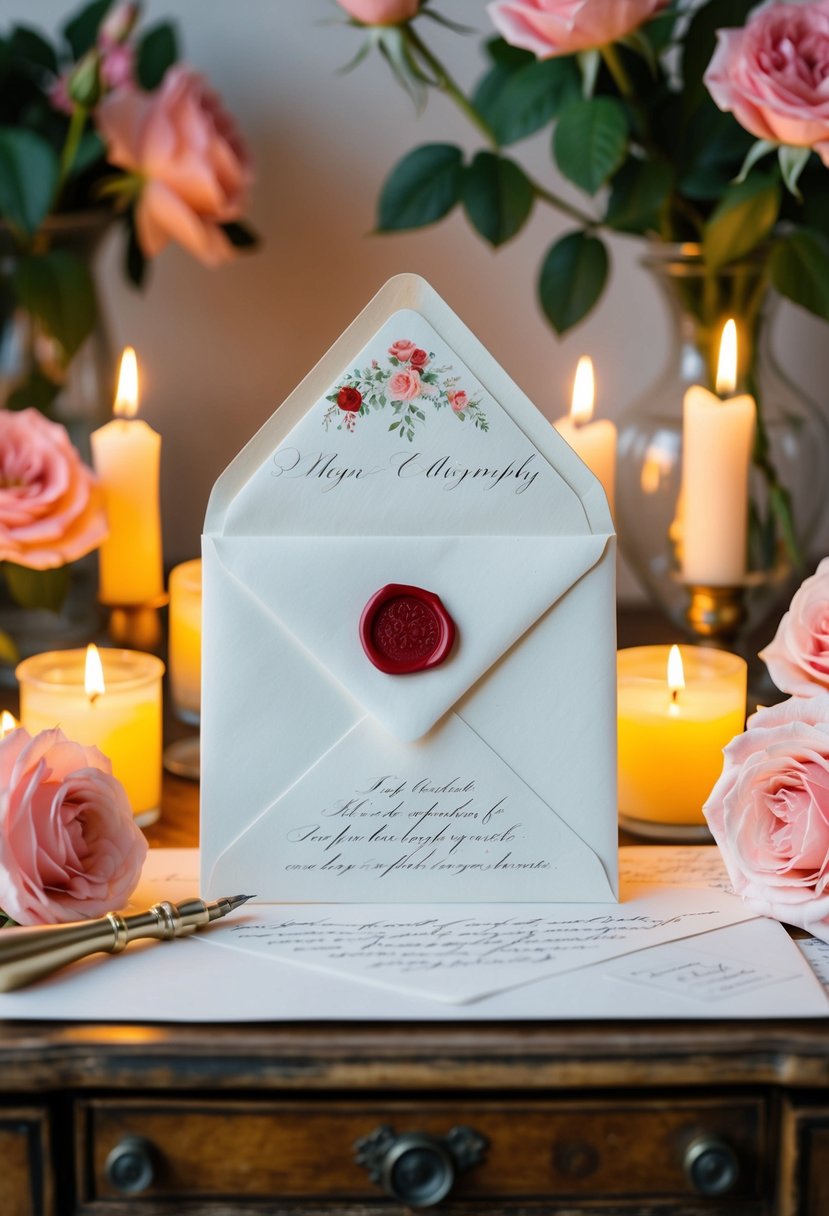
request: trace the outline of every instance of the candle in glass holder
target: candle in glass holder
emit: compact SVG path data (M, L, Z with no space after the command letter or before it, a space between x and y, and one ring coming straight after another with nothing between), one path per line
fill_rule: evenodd
M593 420L595 400L595 382L592 362L589 356L582 356L578 363L574 381L570 414L558 419L554 424L557 430L603 485L612 514L615 506L615 479L617 432L615 425L607 419Z
M160 684L165 665L157 658L144 652L92 648L41 653L25 660L15 669L20 686L20 721L32 734L58 726L73 742L96 746L111 761L114 776L123 784L136 820L142 826L154 822L160 814L161 788L162 701Z
M624 825L638 833L676 839L702 837L707 833L702 808L722 770L724 746L745 727L747 665L741 657L714 648L651 646L620 650L617 657L618 695L618 768L620 816Z
M169 579L169 674L173 705L176 715L184 721L197 725L200 720L201 668L201 613L202 591L201 559L195 559L178 565L171 571Z

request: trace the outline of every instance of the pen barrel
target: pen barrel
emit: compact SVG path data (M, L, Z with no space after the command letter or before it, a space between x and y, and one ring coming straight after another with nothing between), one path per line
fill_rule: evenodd
M0 934L0 991L11 991L37 980L57 968L102 951L112 952L121 948L127 943L121 918L112 916L106 918L46 927L6 928Z

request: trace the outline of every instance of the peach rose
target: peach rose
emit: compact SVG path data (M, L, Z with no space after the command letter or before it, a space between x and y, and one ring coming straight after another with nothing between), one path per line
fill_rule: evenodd
M468 404L468 396L466 392L462 390L452 391L447 393L447 397L452 409L456 412L461 412Z
M44 731L34 737L20 727L0 741L0 908L20 925L59 922L99 916L124 906L137 884L147 851L147 842L135 823L123 786L112 776L110 761L96 749L69 741L59 729Z
M755 912L800 926L829 942L829 697L829 693L807 698L795 698L759 711L750 719L747 730L726 746L723 772L703 809L723 857L734 889Z
M76 560L100 545L108 532L101 498L93 472L83 464L64 427L47 419L37 410L31 408L18 412L0 410L0 561L8 561L33 569L54 568Z
M805 580L792 599L789 609L782 618L773 640L760 654L774 682L781 691L800 696L810 696L822 691L829 691L829 557L820 563L815 574Z
M754 11L743 28L719 30L717 48L705 75L705 82L718 108L732 113L739 123L758 138L795 146L812 147L829 166L829 0L801 4L775 3Z
M246 192L252 176L247 152L231 119L201 77L185 65L175 65L166 73L159 89L150 94L127 84L104 97L96 113L97 125L107 145L109 161L137 175L143 181L136 209L136 233L144 254L153 258L173 239L208 266L232 259L235 250L220 225L242 217Z
M406 401L414 399L421 395L422 387L419 372L414 369L408 368L396 372L390 379L388 383L388 391L390 399Z
M365 25L397 25L416 17L420 4L420 0L337 0L341 7L352 17Z
M418 348L415 343L408 340L397 340L388 349L388 354L402 363L408 362Z
M498 32L511 45L532 51L540 59L592 49L617 40L632 32L665 6L669 0L496 0L487 6L487 11Z

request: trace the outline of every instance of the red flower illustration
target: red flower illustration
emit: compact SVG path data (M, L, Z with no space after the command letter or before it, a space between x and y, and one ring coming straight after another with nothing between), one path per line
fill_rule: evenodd
M348 386L344 386L339 389L337 397L337 404L341 410L351 413L356 413L360 409L362 402L362 394L355 388Z
M409 360L411 368L422 369L429 363L429 356L427 352L420 348L416 348L413 352Z

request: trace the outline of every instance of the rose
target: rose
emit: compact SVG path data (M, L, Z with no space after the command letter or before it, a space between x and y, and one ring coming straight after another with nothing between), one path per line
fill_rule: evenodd
M532 51L540 59L596 48L617 40L632 32L667 4L668 0L497 0L486 7L491 20L503 38L511 45Z
M83 464L64 427L47 419L37 410L31 408L18 412L0 410L0 561L8 561L33 569L54 568L76 560L100 545L108 532L101 495L93 472Z
M800 696L810 696L829 689L829 558L824 558L814 575L805 580L792 599L789 609L781 620L773 640L760 654L775 684L783 691Z
M22 924L57 922L99 916L124 905L137 884L147 851L147 842L135 824L124 789L112 775L110 761L96 749L69 741L59 729L44 731L34 737L20 727L0 741L0 906L9 917Z
M408 401L418 397L421 393L422 388L419 371L408 368L397 372L389 379L388 388L389 397L393 400Z
M362 403L362 394L355 388L348 386L343 386L339 391L337 397L337 404L340 409L349 412L358 412Z
M97 111L97 126L107 144L108 160L136 175L142 183L135 212L137 237L145 256L154 257L172 238L209 266L231 259L235 250L221 226L241 217L251 172L248 155L231 119L201 77L184 64L168 70L159 89L150 94L132 86L120 87L104 98Z
M402 363L408 362L417 349L416 344L408 340L398 340L391 345L388 349L388 354Z
M456 412L461 412L468 404L468 396L466 392L462 390L452 391L447 393L447 398L452 409Z
M424 350L420 348L416 348L412 353L409 361L410 366L419 370L425 367L429 361L429 354Z
M829 693L807 698L795 698L757 712L749 721L748 729L726 746L723 772L703 809L723 857L735 890L754 911L803 927L829 942L829 697Z
M401 24L415 17L419 9L420 0L337 0L342 8L351 16L365 25L394 25Z
M829 96L826 86L829 63L829 2L825 0L802 4L777 3L755 10L743 28L718 30L718 45L703 79L719 109L731 112L744 128L761 139L794 146L812 147L829 166Z

